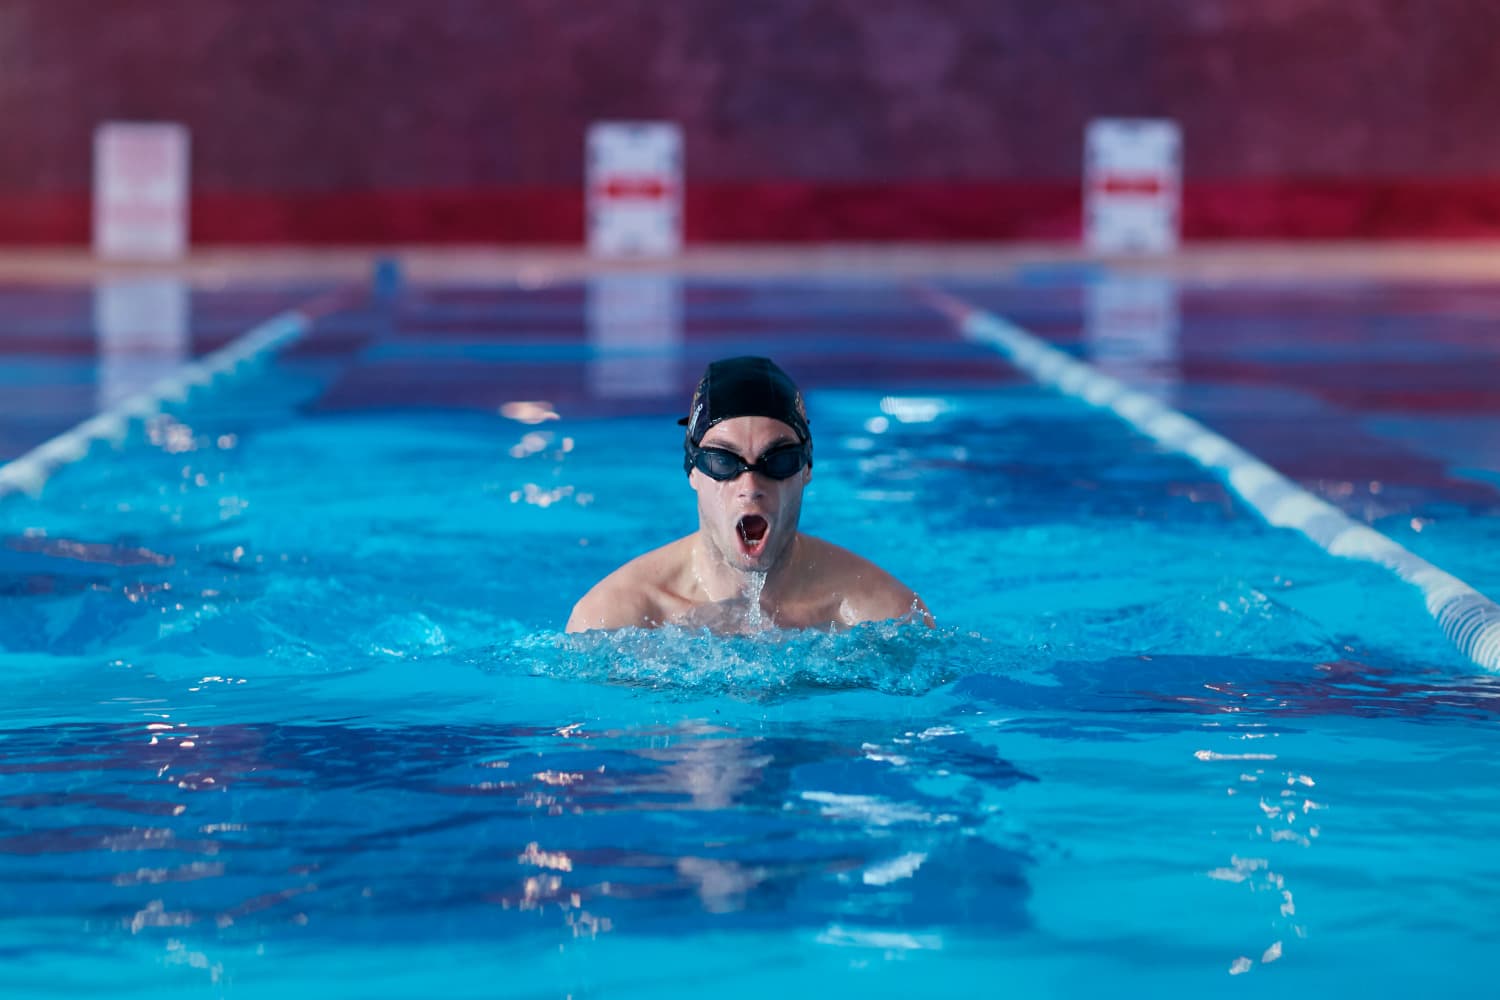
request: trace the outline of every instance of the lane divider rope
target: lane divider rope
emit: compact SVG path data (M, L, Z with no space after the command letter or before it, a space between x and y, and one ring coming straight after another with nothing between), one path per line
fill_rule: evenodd
M343 305L349 298L348 290L335 290L264 321L220 349L187 363L145 389L48 440L0 467L0 501L12 494L39 495L48 480L59 469L86 457L95 443L106 441L120 443L126 436L133 423L149 419L170 405L185 402L192 393L210 386L303 336L317 318Z
M1234 443L1204 427L1200 423L1051 346L1019 326L936 289L923 288L920 295L950 318L966 338L994 347L1038 382L1112 413L1165 448L1184 455L1223 479L1234 493L1272 525L1294 529L1334 556L1375 563L1420 589L1428 612L1462 654L1485 670L1500 671L1500 606L1470 585L1421 558L1397 542L1310 493Z

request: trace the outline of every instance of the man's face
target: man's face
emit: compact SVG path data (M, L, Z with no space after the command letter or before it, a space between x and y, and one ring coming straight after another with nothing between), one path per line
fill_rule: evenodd
M689 482L697 493L701 532L711 549L731 568L749 572L766 572L776 565L796 535L803 491L812 474L810 465L783 481L750 470L729 481L716 481L695 467L691 472ZM771 449L800 441L794 431L783 422L767 417L748 416L726 419L707 431L698 446L732 451L748 463L755 463Z

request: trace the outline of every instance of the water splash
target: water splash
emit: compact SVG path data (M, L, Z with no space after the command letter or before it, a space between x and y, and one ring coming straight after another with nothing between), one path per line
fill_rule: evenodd
M747 604L747 625L752 629L760 629L764 627L764 615L761 603L761 599L768 575L766 572L751 572L744 593Z
M888 621L864 624L842 633L768 628L742 635L719 635L708 630L669 626L653 630L634 628L574 635L538 633L506 646L492 646L470 657L470 662L489 672L523 671L532 675L632 685L695 696L721 694L756 700L768 700L815 690L864 689L899 695L923 695L967 673L983 670L1008 671L1041 665L1025 650L1001 647L975 633Z

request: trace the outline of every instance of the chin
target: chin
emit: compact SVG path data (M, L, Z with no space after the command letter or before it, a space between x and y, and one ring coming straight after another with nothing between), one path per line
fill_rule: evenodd
M775 559L764 555L747 555L741 554L738 561L741 568L747 571L761 573L767 572L775 565Z
M771 561L766 552L746 552L738 545L732 542L729 551L728 563L738 569L749 571L763 571L769 568Z

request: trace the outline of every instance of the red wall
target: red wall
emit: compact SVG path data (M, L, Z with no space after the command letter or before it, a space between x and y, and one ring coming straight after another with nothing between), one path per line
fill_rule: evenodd
M1172 116L1182 123L1186 144L1185 230L1190 237L1500 236L1500 4L1486 0L1118 0L1070 3L1036 0L216 0L5 0L0 12L0 242L81 243L87 240L90 137L97 122L114 118L180 120L193 130L193 236L198 243L445 241L572 242L582 237L582 140L587 123L604 118L668 118L685 128L690 239L729 240L1073 238L1079 229L1081 139L1086 120L1099 115Z

